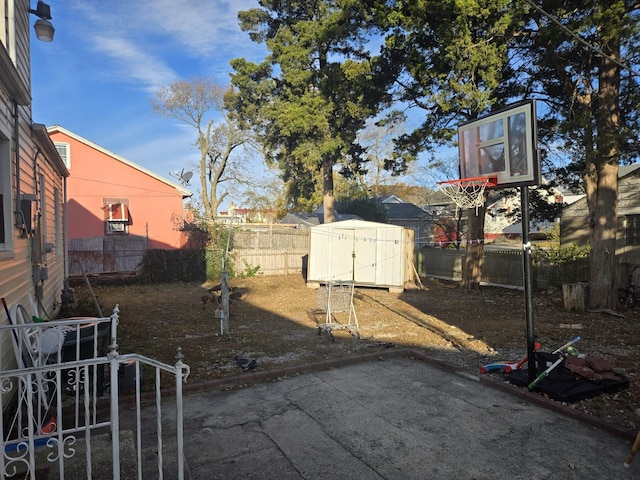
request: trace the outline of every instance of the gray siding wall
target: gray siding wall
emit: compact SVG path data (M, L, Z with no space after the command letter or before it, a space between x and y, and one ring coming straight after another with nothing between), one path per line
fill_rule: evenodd
M625 232L626 224L625 215L640 215L640 171L636 170L630 174L618 180L618 216L616 238L616 254L619 263L634 264L640 263L640 245L627 245ZM589 216L587 203L585 198L569 206L561 214L561 246L579 245L583 246L590 244Z

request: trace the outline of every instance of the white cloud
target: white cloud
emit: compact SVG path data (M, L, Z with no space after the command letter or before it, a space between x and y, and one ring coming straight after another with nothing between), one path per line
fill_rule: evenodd
M78 17L74 23L80 35L98 52L105 54L116 63L118 70L117 75L124 75L142 82L148 90L167 83L179 76L188 77L192 74L179 71L181 62L187 58L195 62L225 58L225 63L217 62L213 70L220 72L229 72L228 59L240 56L258 58L263 56L264 46L252 43L247 34L240 30L237 17L238 11L258 7L257 0L212 1L192 0L156 0L152 2L145 0L112 1L107 5L89 1L72 1L68 6L73 15Z
M137 45L124 38L117 38L102 36L95 36L92 41L97 51L107 54L110 57L118 59L122 71L116 73L119 75L125 75L135 80L142 82L147 88L151 92L161 85L166 84L174 80L178 76L161 59L148 53Z
M236 51L244 47L249 47L251 43L246 34L240 31L237 18L237 11L257 6L257 1L234 1L234 3L217 1L181 1L177 9L175 0L157 0L153 4L154 8L149 10L148 21L145 25L153 28L158 27L184 47L186 54L194 57L205 56L212 56L221 50Z
M54 42L48 44L33 42L33 74L34 113L38 121L51 125L60 124L86 138L166 178L173 171L194 169L193 165L199 158L198 150L193 145L196 135L193 129L154 114L148 100L157 86L169 83L177 78L211 75L219 82L230 69L229 59L242 56L251 61L260 61L265 55L265 47L251 42L247 34L239 30L237 11L258 7L258 0L112 0L65 0L51 6L56 35Z

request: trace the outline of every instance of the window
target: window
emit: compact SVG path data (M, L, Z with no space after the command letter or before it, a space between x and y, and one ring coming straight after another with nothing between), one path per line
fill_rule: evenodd
M65 165L68 170L72 170L71 169L70 144L62 142L55 142L54 145Z
M626 228L625 226L626 245L640 245L640 215L626 215L625 219Z
M128 199L122 198L105 198L103 204L105 219L105 234L128 234L128 226L132 224L132 219L128 207L129 203Z
M11 154L10 143L6 137L0 131L0 255L4 252L11 252L13 247L12 228L12 207L11 184Z

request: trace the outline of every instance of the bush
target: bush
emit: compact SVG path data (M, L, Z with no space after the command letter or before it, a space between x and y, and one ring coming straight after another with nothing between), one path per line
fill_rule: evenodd
M229 278L233 278L234 274L234 260L231 254L227 255L227 246L230 253L233 249L233 230L217 225L212 229L211 238L211 242L206 251L206 279L211 280L216 280L220 278L225 266L225 256L226 258L226 270Z
M159 249L151 249L146 252L142 260L140 267L141 272L140 276L143 283L164 283L179 282L204 281L206 277L206 264L204 251L196 249L169 250Z
M584 280L588 270L588 264L584 261L589 258L590 250L590 245L583 246L571 245L567 247L561 247L559 239L559 226L556 225L552 231L548 232L548 237L551 242L549 247L544 249L535 246L532 251L532 256L534 267L540 270L548 270L548 274L549 283L556 287L560 287L564 283L573 283Z

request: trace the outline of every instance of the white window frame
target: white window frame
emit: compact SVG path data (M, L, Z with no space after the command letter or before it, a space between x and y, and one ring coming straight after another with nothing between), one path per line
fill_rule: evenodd
M64 163L66 167L69 172L71 169L71 150L69 142L54 142L55 147Z
M12 154L11 143L8 136L3 133L5 132L0 131L0 193L2 197L2 212L0 220L4 227L4 239L0 239L0 258L8 258L13 256L13 208L12 185Z
M129 204L128 199L104 199L104 208L108 208L108 218L105 219L105 234L110 235L114 234L117 235L128 234L129 232L130 219L126 214L129 210L128 208ZM120 205L121 218L113 218L113 206Z

